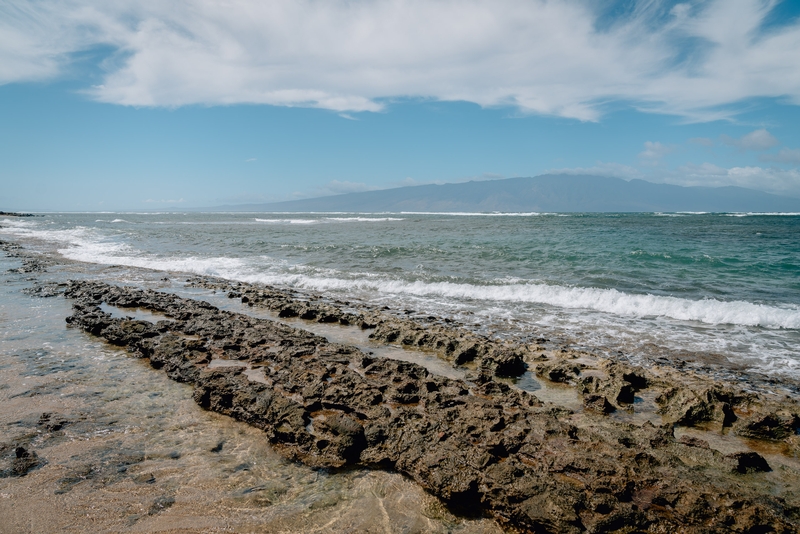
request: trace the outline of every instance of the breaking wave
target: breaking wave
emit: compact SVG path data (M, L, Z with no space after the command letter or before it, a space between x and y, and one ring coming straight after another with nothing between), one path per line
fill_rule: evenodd
M468 301L507 302L541 304L569 309L583 309L630 317L662 317L682 321L695 321L708 324L728 324L771 328L800 329L800 307L791 304L781 307L743 301L724 301L711 298L696 300L670 296L626 293L612 288L577 287L518 280L493 281L485 284L405 280L384 275L340 272L332 269L300 268L267 257L251 258L219 257L159 257L144 253L86 226L65 230L38 230L26 225L18 225L6 231L59 243L59 252L69 259L91 263L112 264L216 276L234 280L293 286L306 289L344 291L356 290L388 294L443 298Z

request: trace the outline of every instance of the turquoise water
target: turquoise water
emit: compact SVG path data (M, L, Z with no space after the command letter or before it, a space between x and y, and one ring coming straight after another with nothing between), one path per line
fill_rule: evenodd
M334 293L339 298L358 298L372 303L454 317L483 332L496 335L543 336L603 352L622 351L629 355L695 353L723 358L745 367L771 373L800 376L800 215L716 214L335 214L63 213L23 220L1 219L0 238L22 241L83 262L127 265L196 273Z

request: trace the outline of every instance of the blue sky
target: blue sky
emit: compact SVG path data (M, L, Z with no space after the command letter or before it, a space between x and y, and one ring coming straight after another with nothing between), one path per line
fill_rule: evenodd
M758 0L553 2L501 0L344 2L304 0L264 2L38 1L0 2L0 210L91 210L159 209L282 200L388 187L558 173L582 173L687 185L737 185L800 198L800 2Z

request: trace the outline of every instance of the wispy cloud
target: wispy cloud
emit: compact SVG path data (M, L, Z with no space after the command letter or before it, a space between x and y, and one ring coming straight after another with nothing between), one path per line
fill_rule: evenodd
M182 198L181 198L177 200L154 199L150 199L144 200L144 202L149 203L158 203L173 204L182 203L186 201Z
M689 143L705 147L712 147L715 145L715 141L712 139L704 137L693 138L689 139Z
M692 121L735 116L737 103L753 97L779 97L800 105L800 21L766 28L761 25L776 2L761 0L717 0L673 6L664 0L635 3L609 18L619 4L584 0L549 2L542 0L400 0L377 2L274 0L269 2L194 0L120 0L112 2L69 0L48 3L32 0L0 1L0 83L52 79L69 71L74 54L104 46L115 50L102 83L86 90L97 101L138 106L218 105L248 103L325 108L345 113L381 110L388 98L419 97L449 101L462 100L486 106L513 106L525 112L597 121L610 101L626 101L645 111L680 115Z
M665 177L664 181L681 185L697 185L715 187L732 185L760 190L778 194L800 197L800 170L796 169L763 168L758 166L751 166L724 168L710 163L704 163L700 165L690 163L679 168L670 176Z
M581 168L555 169L546 172L552 174L572 174L615 177L629 180L637 178L657 183L669 183L674 185L715 187L732 186L745 187L768 192L800 198L800 169L782 169L773 167L741 166L726 168L707 162L700 164L689 163L672 169L660 167L642 170L634 167L615 163L598 163L595 167Z
M360 192L378 189L378 187L359 182L333 180L323 185L309 190L294 193L292 197L297 199L302 198L329 196L350 193Z
M249 158L244 161L246 162L253 162L257 161L257 158Z
M640 170L632 166L611 162L597 162L593 167L581 167L569 168L551 169L544 172L548 174L590 175L595 176L613 177L622 178L628 180L639 178L644 178L645 174Z
M658 165L663 157L674 151L675 147L670 145L666 145L659 142L646 141L644 144L644 150L637 156L645 163L651 165Z
M778 145L779 141L765 129L760 129L749 133L739 138L733 138L723 134L720 138L723 143L727 145L736 147L740 150L763 151L767 150Z
M759 160L765 162L772 162L790 164L800 165L800 149L795 149L783 148L776 154L762 154L759 156Z

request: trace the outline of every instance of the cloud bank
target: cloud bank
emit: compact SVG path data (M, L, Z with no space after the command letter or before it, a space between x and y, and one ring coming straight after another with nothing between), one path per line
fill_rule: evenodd
M513 106L524 112L573 118L586 121L598 120L609 102L627 102L644 111L673 114L692 120L709 120L734 116L736 104L753 97L777 97L800 105L800 24L764 25L776 2L768 0L712 0L701 3L679 3L654 0L634 4L623 2L516 0L437 0L335 1L296 0L248 1L177 0L169 2L146 0L83 1L0 0L0 83L49 80L70 74L78 56L97 50L111 51L100 64L103 82L86 90L97 101L136 106L222 105L244 103L315 107L346 113L380 110L394 98L427 98L445 101L468 101L484 106Z

